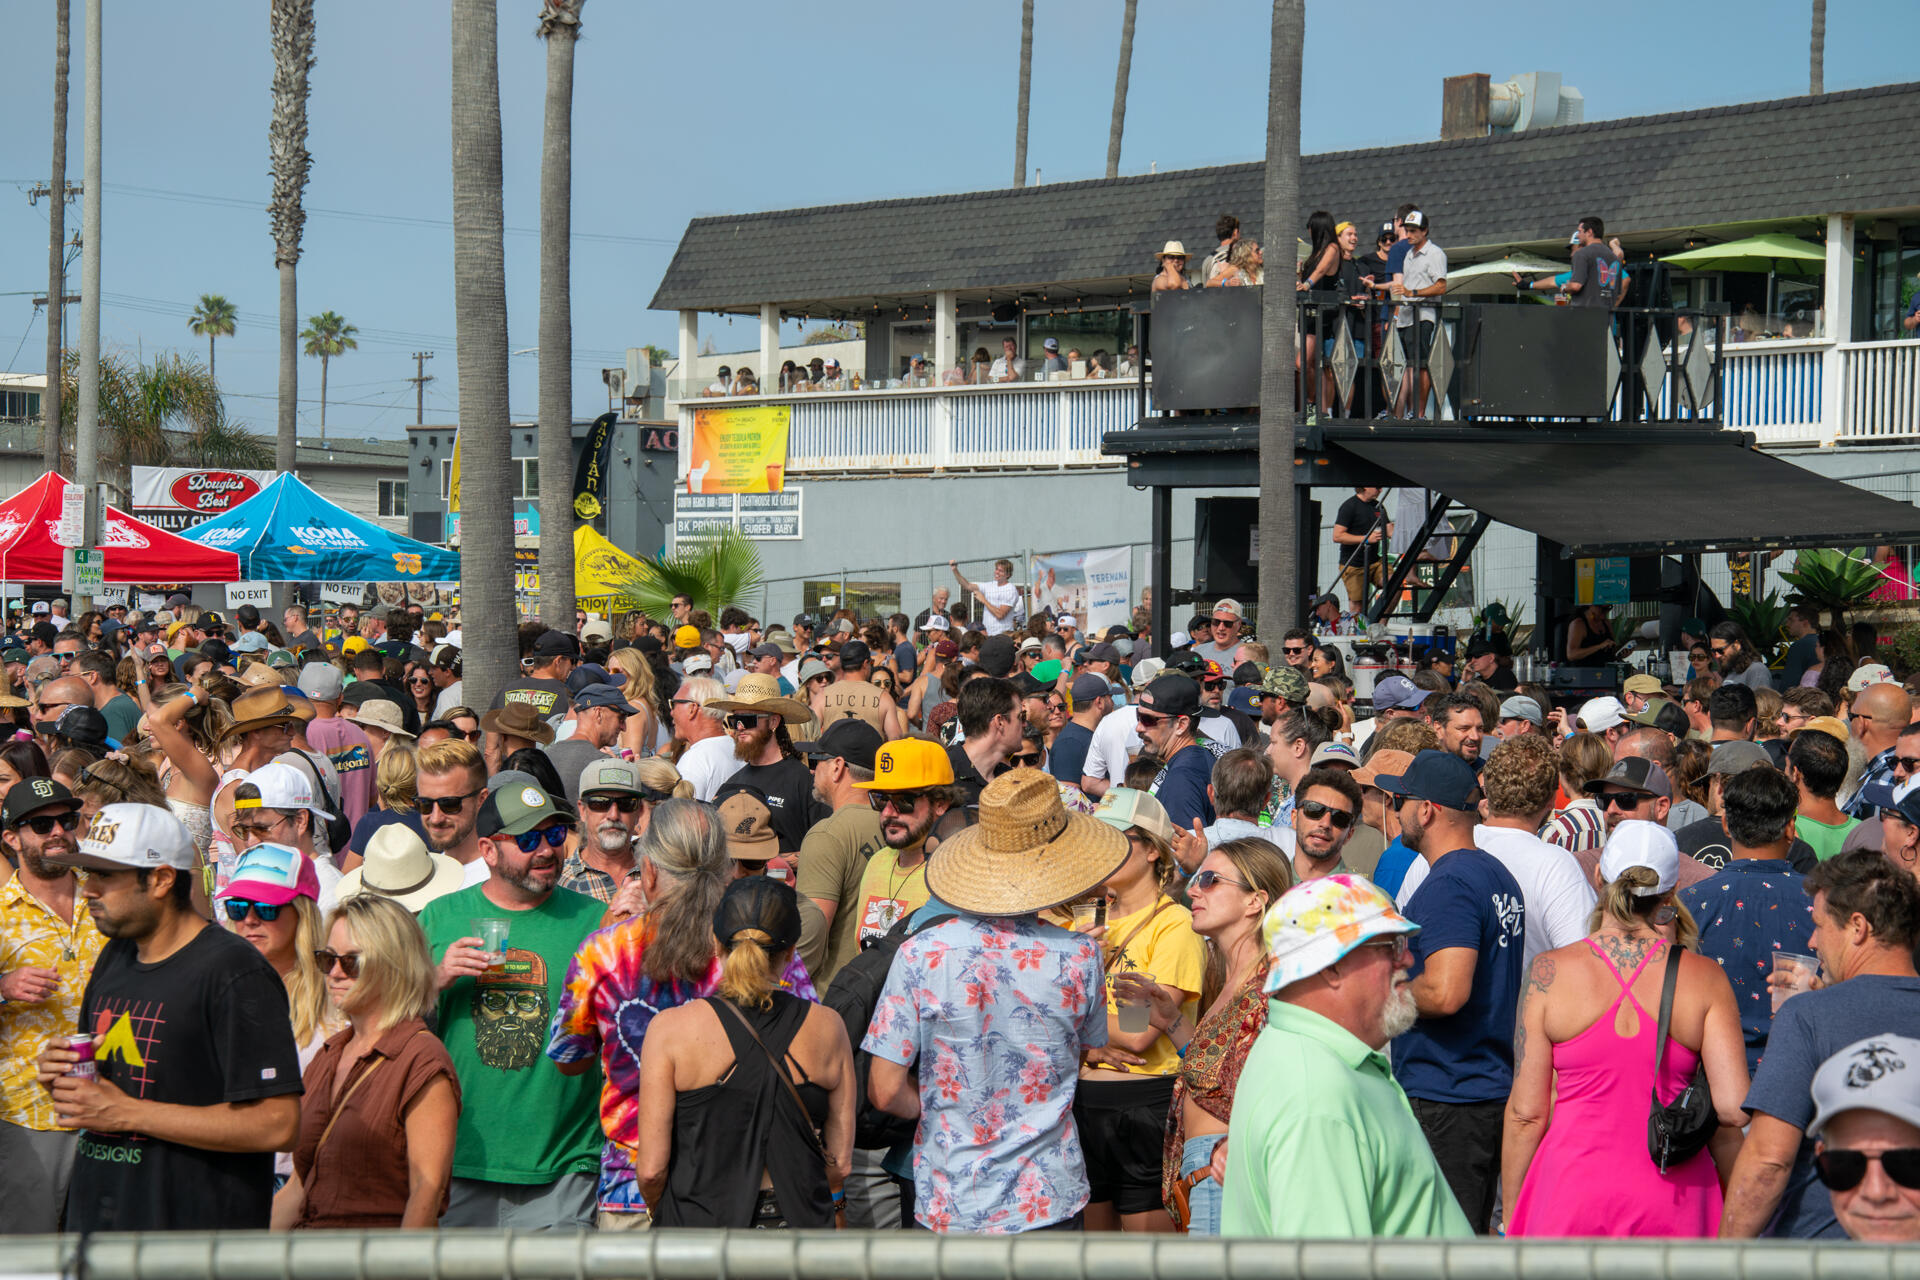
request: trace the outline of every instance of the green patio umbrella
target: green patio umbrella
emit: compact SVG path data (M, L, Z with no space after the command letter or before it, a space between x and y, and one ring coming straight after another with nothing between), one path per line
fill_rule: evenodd
M1775 278L1779 276L1804 277L1824 274L1826 255L1822 246L1785 234L1769 233L1685 251L1662 259L1666 264L1697 271L1765 272L1768 276L1767 313L1772 314Z

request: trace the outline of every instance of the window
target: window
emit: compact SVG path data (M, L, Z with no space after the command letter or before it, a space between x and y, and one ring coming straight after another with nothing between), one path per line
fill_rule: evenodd
M383 479L378 481L378 514L382 517L404 517L408 514L407 503L407 482L403 480L393 480Z
M850 610L861 616L883 615L901 611L901 586L899 582L826 580L803 582L803 606L807 611L826 616L842 609Z
M0 392L0 419L15 420L30 420L38 417L40 410L40 392L10 391Z
M516 468L514 477L517 487L514 497L518 499L534 499L539 497L539 463L537 457L513 458Z

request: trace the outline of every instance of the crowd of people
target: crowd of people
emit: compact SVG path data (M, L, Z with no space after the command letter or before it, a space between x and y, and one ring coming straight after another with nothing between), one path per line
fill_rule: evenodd
M936 591L917 615L758 618L676 597L669 616L521 626L522 673L478 708L465 701L459 621L404 607L221 617L178 597L161 612L27 613L0 658L14 731L0 753L0 1228L8 1231L470 1226L553 1229L846 1227L992 1233L1087 1230L1299 1237L1426 1235L1920 1238L1920 883L1920 718L1893 671L1826 653L1842 682L1757 688L1750 650L1717 640L1699 674L1565 707L1513 677L1496 642L1377 681L1364 716L1335 649L1303 625L1266 644L1227 598L1163 638L1132 624L1085 634L1070 613L1028 608L1006 561Z

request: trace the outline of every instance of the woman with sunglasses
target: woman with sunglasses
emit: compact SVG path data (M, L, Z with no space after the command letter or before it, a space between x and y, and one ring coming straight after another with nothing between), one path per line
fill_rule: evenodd
M342 1022L315 956L323 931L319 905L320 883L314 860L288 844L262 843L243 851L219 901L219 919L262 954L286 984L294 1037L303 1071ZM290 1176L293 1166L289 1152L275 1155L276 1187Z
M1652 821L1621 821L1607 843L1598 868L1604 884L1586 940L1537 955L1517 1013L1513 1084L1506 1111L1500 1176L1507 1235L1561 1237L1625 1236L1710 1237L1720 1228L1723 1186L1740 1146L1749 1081L1738 1009L1730 982L1718 962L1695 953L1699 931L1677 893L1679 854L1673 836ZM1685 1088L1703 1066L1720 1126L1706 1149L1661 1171L1649 1155L1646 1118L1650 1097L1670 1104ZM1656 1071L1657 1026L1667 982L1673 983L1670 1037Z
M1218 1235L1223 1187L1207 1173L1215 1146L1225 1138L1238 1079L1248 1054L1267 1020L1264 982L1270 965L1260 931L1266 909L1295 884L1284 852L1262 837L1225 841L1210 852L1187 884L1194 931L1206 941L1206 969L1197 1015L1185 1010L1180 992L1131 973L1116 975L1114 989L1125 998L1150 1002L1150 1025L1166 1034L1182 1055L1163 1144L1161 1186L1163 1201L1175 1224L1194 1234Z
M1168 893L1176 873L1171 847L1173 822L1154 796L1128 787L1113 787L1102 798L1093 816L1122 832L1128 840L1129 857L1104 884L1109 913L1102 938L1103 968L1111 983L1107 999L1109 1047L1120 1051L1083 1066L1073 1108L1085 1152L1091 1192L1084 1219L1087 1230L1172 1231L1174 1226L1162 1202L1162 1149L1180 1061L1177 1046L1164 1029L1155 1027L1137 987L1121 982L1120 975L1134 973L1172 991L1188 1017L1196 1015L1206 966L1204 943L1193 930L1191 913Z
M396 740L390 743L375 765L375 805L355 825L341 861L342 873L361 865L367 845L382 828L395 824L404 825L427 842L427 834L418 809L417 796L418 771L415 750Z
M419 661L407 664L404 677L405 692L416 710L422 723L433 719L433 708L438 695L428 665Z
M326 1041L304 1072L300 1138L293 1155L294 1175L274 1197L272 1229L369 1228L433 1229L447 1204L461 1094L451 1057L425 1021L435 1004L434 970L423 933L407 910L391 899L367 893L344 900L328 919L325 949L314 954L334 1003L348 1024Z
M659 697L659 686L652 668L643 653L633 648L619 648L610 653L606 665L607 670L630 704L639 710L639 714L628 716L620 734L619 745L633 752L635 757L650 756L664 746L670 735L666 727L667 715Z

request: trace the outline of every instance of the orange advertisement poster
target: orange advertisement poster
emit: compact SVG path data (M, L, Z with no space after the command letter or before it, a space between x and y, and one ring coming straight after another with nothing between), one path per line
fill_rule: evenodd
M757 494L782 492L791 414L788 406L744 406L695 410L687 488L690 494Z

